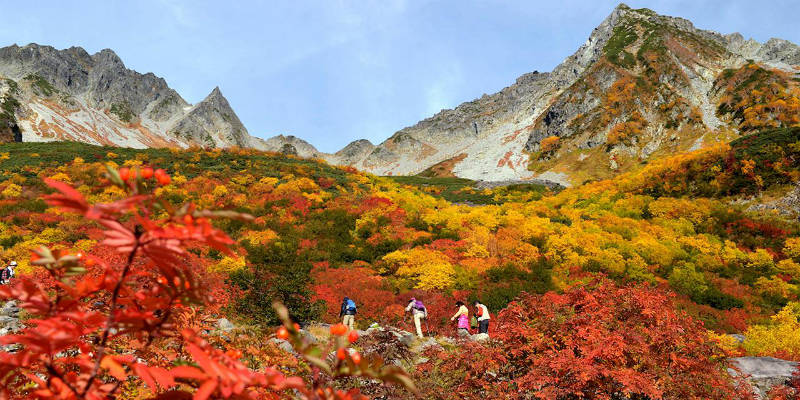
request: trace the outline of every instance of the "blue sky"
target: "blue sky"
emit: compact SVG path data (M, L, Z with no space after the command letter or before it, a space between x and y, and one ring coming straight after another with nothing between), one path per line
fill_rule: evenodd
M510 85L519 75L535 70L548 71L577 49L618 2L595 0L515 1L464 0L444 1L408 0L231 1L173 0L123 1L0 1L5 18L0 26L0 45L38 43L63 48L79 45L91 53L111 47L129 67L140 72L153 72L162 77L188 101L195 104L218 85L252 135L266 137L282 133L300 136L324 151L336 151L354 139L365 138L378 143L400 129L442 110ZM725 33L738 32L761 41L777 36L800 44L800 31L795 20L800 13L800 1L747 1L656 0L626 2L634 8L647 7L663 14L687 17L699 27Z

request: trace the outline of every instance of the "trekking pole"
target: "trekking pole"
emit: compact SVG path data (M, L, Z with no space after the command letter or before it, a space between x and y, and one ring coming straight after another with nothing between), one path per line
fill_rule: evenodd
M426 316L425 320L426 334L428 336L430 336L430 331L428 322L428 318Z

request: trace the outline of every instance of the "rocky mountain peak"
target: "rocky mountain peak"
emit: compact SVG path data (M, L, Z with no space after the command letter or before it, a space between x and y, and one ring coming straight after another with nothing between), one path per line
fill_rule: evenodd
M190 110L183 119L176 124L169 132L177 137L186 139L213 147L226 147L226 145L234 145L240 147L253 147L252 139L225 97L223 96L219 87L215 87L208 96Z
M124 64L117 54L113 50L109 49L104 49L92 55L92 59L98 64L112 65L119 68L125 68Z
M0 78L11 80L22 89L16 100L22 104L18 115L24 141L55 140L75 140L93 143L139 147L154 147L198 145L220 147L236 146L249 147L255 143L217 86L202 102L192 107L161 78L152 73L143 74L127 68L118 55L112 49L104 49L90 56L83 48L77 47L62 50L36 44L30 44L22 47L16 45L0 48Z
M698 29L687 19L661 15L649 9L632 9L622 2L591 33L585 43L549 73L534 72L521 76L511 85L498 92L464 103L451 110L444 110L412 126L401 129L376 147L364 151L353 142L328 159L379 174L417 174L433 166L446 175L492 181L512 179L549 179L565 185L590 179L606 178L646 161L651 155L677 152L699 147L722 139L721 131L739 129L740 118L727 115L722 102L728 94L726 87L736 87L738 83L728 84L725 79L745 79L749 74L737 72L751 59L782 71L773 79L778 87L795 86L800 54L796 45L780 39L759 43L736 34L724 36L716 32Z

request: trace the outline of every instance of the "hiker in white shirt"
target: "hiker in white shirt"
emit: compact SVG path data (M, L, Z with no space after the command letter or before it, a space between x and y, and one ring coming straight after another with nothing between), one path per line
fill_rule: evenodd
M476 308L476 312L477 318L479 325L479 333L484 333L488 334L488 329L490 320L490 316L488 308L484 305L479 302L480 301L475 301L474 304Z
M15 274L14 270L17 266L17 261L11 261L8 266L0 270L0 284L4 284L9 283L11 278L13 278Z

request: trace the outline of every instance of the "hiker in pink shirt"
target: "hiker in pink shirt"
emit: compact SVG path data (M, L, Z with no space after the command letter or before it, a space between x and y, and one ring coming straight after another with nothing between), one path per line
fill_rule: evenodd
M469 322L468 309L463 302L457 300L456 305L459 308L455 315L451 317L451 321L458 319L457 331L458 335L462 337L469 336Z

